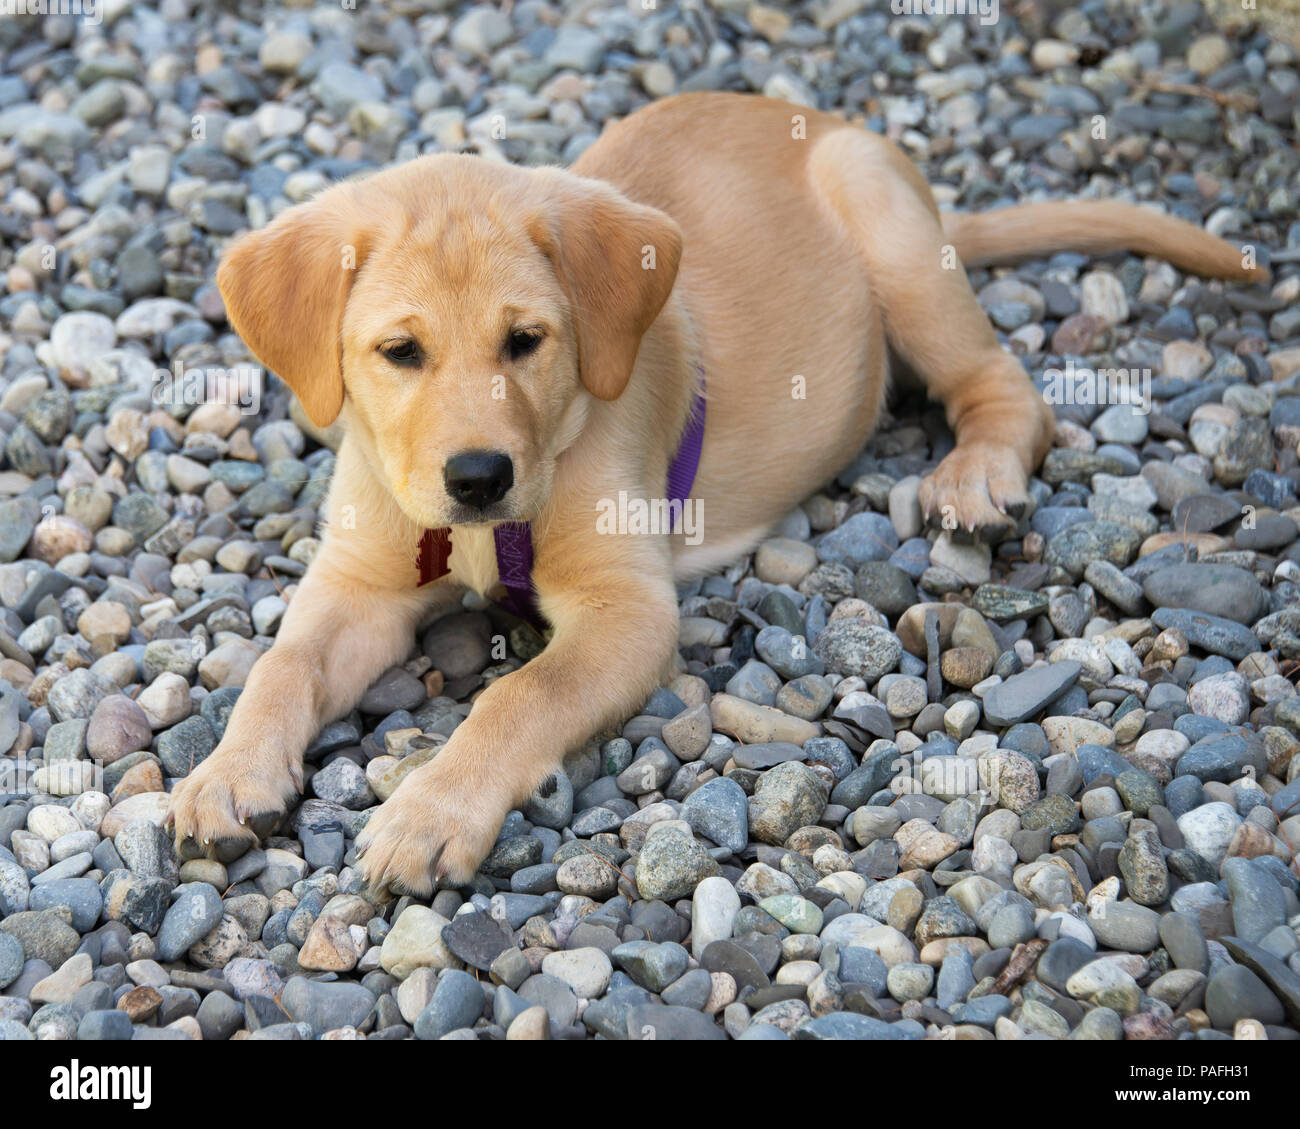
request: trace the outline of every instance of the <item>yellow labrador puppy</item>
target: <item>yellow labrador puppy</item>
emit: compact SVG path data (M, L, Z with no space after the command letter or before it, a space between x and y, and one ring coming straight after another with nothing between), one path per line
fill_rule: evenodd
M1001 348L952 251L969 265L1063 249L1107 251L1130 247L1207 276L1257 278L1234 247L1178 220L1119 204L1038 204L977 216L940 216L923 177L892 144L829 115L759 97L700 93L660 101L610 128L570 171L516 168L469 156L433 155L327 191L232 245L217 274L231 322L260 360L290 385L315 424L345 421L320 552L300 584L273 648L256 663L218 749L175 789L172 813L177 834L205 844L250 835L250 817L283 809L301 788L303 750L324 723L349 711L379 673L407 657L416 625L467 587L500 594L494 525L530 522L536 602L554 634L542 655L487 687L436 758L410 774L364 829L361 866L370 882L425 893L440 879L466 882L492 845L501 823L578 744L636 709L671 667L678 632L674 579L711 570L748 552L789 509L833 477L859 451L881 414L891 352L918 374L945 408L957 445L921 488L922 509L978 534L999 531L1027 507L1027 478L1049 447L1053 417L1015 358ZM612 498L661 499L702 377L708 416L693 492L705 537L612 535L596 519Z

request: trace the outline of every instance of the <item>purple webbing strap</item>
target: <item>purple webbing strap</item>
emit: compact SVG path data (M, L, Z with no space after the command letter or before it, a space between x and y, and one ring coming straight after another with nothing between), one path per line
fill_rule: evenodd
M505 522L494 527L494 541L500 582L506 590L506 595L498 605L536 627L543 622L538 609L531 578L534 555L529 523L523 522Z
M669 466L667 476L667 494L670 501L684 502L690 494L697 472L702 452L706 415L706 403L702 391L696 391L691 408L691 412L677 452Z

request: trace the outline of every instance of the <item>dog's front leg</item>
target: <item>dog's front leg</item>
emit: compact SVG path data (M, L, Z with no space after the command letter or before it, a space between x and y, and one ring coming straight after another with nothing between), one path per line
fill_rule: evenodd
M607 724L628 715L641 705L666 671L677 639L677 608L667 558L611 575L600 570L584 551L581 583L569 572L563 588L548 590L543 573L534 574L543 596L542 605L556 632L542 655L487 688L435 759L410 774L372 817L358 840L363 873L372 885L425 894L443 877L455 884L467 883L491 848L508 811L524 801L561 762L564 755Z
M325 545L311 566L287 612L275 645L255 663L217 749L173 790L171 812L179 842L189 837L208 849L219 840L256 838L247 823L257 816L282 811L302 787L302 754L324 723L349 711L377 676L407 653L415 625L430 600L429 592L412 586L379 586L374 568L359 576L357 557L327 536ZM401 574L409 580L413 569Z

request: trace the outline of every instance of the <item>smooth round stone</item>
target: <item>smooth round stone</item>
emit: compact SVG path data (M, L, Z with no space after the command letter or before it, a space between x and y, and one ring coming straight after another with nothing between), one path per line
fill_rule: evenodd
M726 684L726 692L730 695L761 705L773 705L781 683L780 676L765 663L751 658Z
M160 959L167 961L176 960L196 943L219 925L222 919L223 908L220 896L214 887L202 881L177 887L177 896L167 911L158 932L157 951Z
M73 832L63 836L53 842L50 846L50 857L51 863L58 863L85 852L92 852L101 840L95 831L87 829L83 831Z
M755 576L768 583L797 586L817 565L817 551L812 545L786 537L768 539L760 544L755 554Z
M1123 1022L1119 1014L1106 1007L1095 1007L1085 1015L1071 1036L1075 1040L1098 1041L1118 1041L1124 1038Z
M1135 530L1112 521L1097 521L1070 527L1049 540L1044 557L1046 564L1059 566L1077 580L1082 577L1089 563L1096 560L1105 560L1120 568L1127 566L1137 553L1141 537Z
M1165 764L1174 764L1188 748L1190 744L1186 736L1172 729L1158 729L1143 733L1138 739L1134 751L1142 758L1153 758Z
M424 1040L438 1039L454 1030L473 1026L482 1014L485 1002L483 992L477 980L463 971L448 968L439 975L437 985L428 1005L420 1014L413 1026L417 1038Z
M1022 1005L1018 1025L1027 1033L1039 1033L1055 1038L1066 1038L1069 1033L1069 1023L1060 1013L1036 999L1026 999Z
M943 723L945 731L951 736L962 741L973 733L980 719L980 706L967 698L956 702L943 713Z
M1188 848L1204 859L1217 870L1227 852L1233 837L1241 823L1241 818L1233 808L1226 803L1216 801L1192 809L1176 819L1177 825L1185 840Z
M1258 942L1274 929L1287 921L1286 902L1282 886L1257 860L1234 857L1224 859L1221 870L1232 908L1235 935L1247 942Z
M676 981L663 990L661 997L666 1005L690 1008L694 1010L703 1010L709 1005L714 993L713 975L701 967L687 972Z
M647 941L633 941L621 944L610 955L614 964L647 990L657 992L676 980L686 969L689 958L687 952L681 945L671 942L658 943Z
M540 973L528 978L520 987L519 994L527 1003L543 1006L547 1011L553 1022L564 1028L573 1022L577 1012L578 998L567 984L555 977Z
M1114 787L1092 788L1083 794L1080 805L1085 821L1115 815L1124 810L1124 805Z
M785 627L769 626L758 632L754 644L756 652L764 661L784 679L789 680L812 674L821 674L825 671L822 661L812 654L803 636L791 634Z
M927 703L927 692L925 682L919 678L899 676L889 686L885 694L885 706L891 717L898 719L906 719L916 716Z
M1192 992L1201 988L1206 979L1203 973L1191 970L1175 969L1159 977L1148 986L1149 995L1173 1008L1177 1009Z
M25 959L23 946L19 938L0 931L0 989L6 988L16 980L22 971Z
M1098 941L1109 948L1127 952L1144 953L1153 950L1158 942L1159 914L1147 907L1131 901L1104 901L1099 903L1090 911L1087 923Z
M1160 919L1160 939L1176 968L1187 969L1202 973L1209 968L1209 952L1200 926L1188 913L1166 913Z
M898 537L891 522L882 514L864 512L852 516L834 531L823 536L816 546L818 558L824 562L841 562L856 566L872 561L887 560L892 552L898 548Z
M1198 680L1189 690L1188 701L1193 711L1199 715L1213 718L1229 725L1241 724L1248 718L1251 704L1250 688L1243 676L1234 671Z
M1259 516L1255 521L1253 528L1242 528L1233 536L1238 548L1263 552L1270 552L1285 548L1295 541L1299 532L1295 521L1283 514Z
M961 689L970 689L982 681L989 673L993 664L993 657L981 648L972 646L961 646L948 649L941 657L941 673L946 681Z
M823 922L823 911L809 900L795 895L783 894L763 899L758 905L793 933L800 934L816 934L820 932Z
M602 949L591 947L586 947L548 954L542 961L542 972L564 981L579 997L591 999L603 994L610 981L613 971L610 959Z
M471 967L485 972L502 953L513 946L511 935L492 914L480 912L460 912L441 930L441 940L454 955Z
M1125 808L1141 818L1145 818L1151 807L1161 804L1163 800L1163 792L1157 781L1148 774L1139 770L1131 770L1120 774L1116 781L1116 788Z
M1117 404L1106 409L1093 421L1091 429L1096 437L1103 442L1120 443L1134 445L1141 444L1148 436L1148 416L1135 405Z
M732 935L733 924L740 907L740 899L735 889L727 879L720 876L707 877L697 886L692 899L692 954L699 960L710 944L716 941L728 941Z
M1040 957L1036 969L1036 976L1054 990L1064 993L1069 979L1082 968L1096 959L1096 953L1091 947L1072 937L1065 937L1051 943Z
M442 969L459 966L459 960L442 940L442 933L449 920L427 906L411 905L403 910L383 941L380 960L381 968L402 981L418 968Z
M12 914L5 918L3 931L10 934L20 942L28 960L39 960L55 969L75 953L80 942L79 934L65 921L68 910L49 909L38 911L28 911Z
M76 1038L81 1041L127 1041L132 1039L134 1030L131 1018L123 1011L115 1008L88 1012L81 1020L77 1027Z
M934 982L935 970L928 965L916 963L901 963L890 968L887 977L887 987L890 995L900 1002L923 999L929 994Z
M311 777L311 788L316 796L328 802L350 810L361 810L370 806L375 802L375 796L361 767L345 756L339 756Z
M190 860L182 864L179 871L179 876L182 883L203 883L220 890L226 889L229 884L227 867L215 859L202 858Z
M1089 963L1073 974L1065 986L1069 995L1076 998L1089 999L1103 991L1119 987L1137 986L1133 977L1120 960L1113 958L1102 958Z
M1254 1019L1266 1024L1280 1024L1284 1018L1284 1011L1280 1002L1264 982L1252 970L1240 965L1233 965L1219 970L1211 975L1205 992L1205 1009L1216 1029L1231 1030L1240 1019Z
M1033 911L1030 907L1020 904L1014 904L1001 907L989 923L987 933L989 944L994 948L1013 947L1034 938L1036 930Z
M562 862L555 873L555 883L562 892L576 894L598 899L611 897L616 889L619 876L618 871L603 858L595 855L577 855Z
M854 595L887 616L893 617L901 614L917 602L917 594L911 578L900 568L886 561L866 562L858 568L854 580Z
M52 880L33 887L29 903L30 909L36 911L65 906L71 911L73 928L82 933L89 932L98 923L103 905L103 899L98 882L91 878L74 877Z

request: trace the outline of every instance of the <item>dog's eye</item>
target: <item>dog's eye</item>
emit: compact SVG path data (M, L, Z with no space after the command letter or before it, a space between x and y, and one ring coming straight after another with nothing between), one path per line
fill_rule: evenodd
M396 364L408 365L418 361L420 354L416 341L408 339L388 343L382 347L382 351L387 359Z
M418 344L413 340L407 339L390 343L381 347L382 354L391 362L398 365L409 366L419 363L420 358L420 350Z
M517 329L511 331L508 337L506 345L507 352L512 360L517 360L533 352L543 339L541 331L533 329Z

